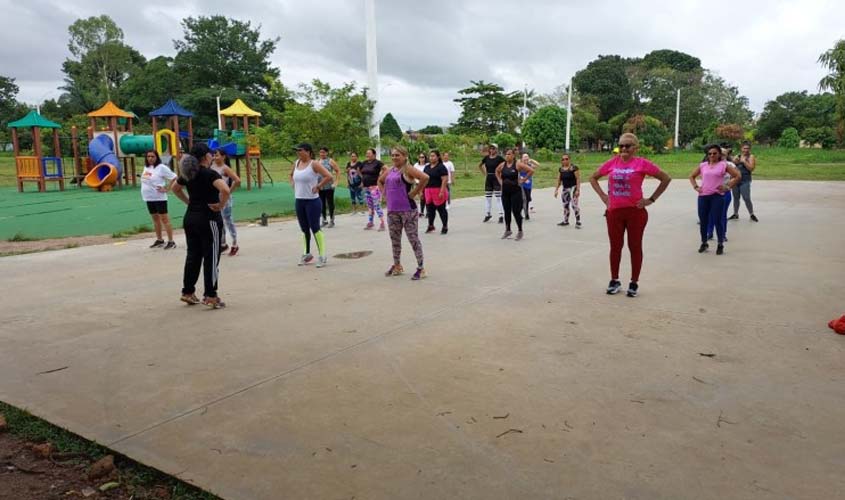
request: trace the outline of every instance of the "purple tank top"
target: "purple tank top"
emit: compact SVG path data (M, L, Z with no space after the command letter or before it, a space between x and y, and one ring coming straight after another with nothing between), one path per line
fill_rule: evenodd
M387 201L387 210L391 212L409 211L417 209L410 204L412 203L408 195L411 186L402 179L402 175L399 170L391 169L388 174L385 181L385 194Z

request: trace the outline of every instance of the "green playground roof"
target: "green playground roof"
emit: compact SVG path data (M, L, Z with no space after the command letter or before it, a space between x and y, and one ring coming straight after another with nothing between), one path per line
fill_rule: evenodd
M33 127L46 128L60 129L62 126L41 116L37 111L32 110L24 117L16 121L8 123L8 128L29 128Z

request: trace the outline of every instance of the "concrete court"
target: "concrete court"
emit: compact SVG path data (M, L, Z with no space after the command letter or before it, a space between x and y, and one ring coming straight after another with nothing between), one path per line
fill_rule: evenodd
M827 328L826 321L845 312L845 183L755 181L753 193L760 224L750 222L743 207L741 220L730 223L727 253L699 255L694 193L685 179L677 179L650 212L639 298L604 295L608 274L606 233L599 198L584 184L582 230L558 227L560 208L549 189L535 191L536 209L523 242L500 241L501 224L481 224L481 199L454 202L450 235L422 235L429 278L419 283L383 276L391 261L388 234L362 231L364 216L342 216L326 236L330 254L371 249L374 254L356 261L331 258L327 268L297 267L300 236L295 221L241 229L242 256L223 259L220 290L230 307L216 311L177 302L184 253L147 250L147 240L0 259L4 298L0 321L0 399L229 499L624 499L692 498L845 499L845 340ZM413 255L405 242L403 258L406 269L413 269ZM628 251L623 254L622 280L628 284Z

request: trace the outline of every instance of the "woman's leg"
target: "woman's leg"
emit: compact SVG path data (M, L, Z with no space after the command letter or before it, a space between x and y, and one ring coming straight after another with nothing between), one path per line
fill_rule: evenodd
M505 191L503 192L499 192L502 206L504 213L504 219L506 232L511 231L511 225L513 206L512 208L513 199L512 195L510 191Z
M710 219L707 226L713 225L716 231L718 244L723 245L725 237L724 230L721 220L724 210L725 198L721 195L715 194L712 195L710 211Z
M310 254L310 246L311 234L306 211L306 204L307 200L301 199L295 199L295 209L298 223L303 236L303 255L307 255Z
M751 198L751 182L745 182L740 185L740 193L743 201L750 215L754 215L754 209L753 204ZM738 206L738 202L735 202L735 206Z
M575 197L574 194L571 200L571 204L573 209L576 221L576 224L580 226L581 219L581 215L579 203L579 197Z
M709 221L711 220L710 213L710 201L709 203L710 196L699 196L697 200L698 208L699 227L701 243L704 244L707 242L707 234Z
M328 209L330 220L333 221L335 213L335 189L326 190L326 201L328 204Z
M165 230L169 243L173 241L173 231L172 224L169 217L169 214L165 213L163 214L159 214L159 219L161 224Z
M213 219L208 221L208 228L204 231L202 244L203 256L204 296L212 298L217 297L217 292L219 272L219 262L221 242L222 224L219 220Z
M190 213L186 213L183 226L186 239L186 245L187 249L183 275L183 283L182 294L187 295L194 294L196 283L199 277L203 259L203 240L200 225L204 224L205 217L199 217Z
M394 266L401 266L401 240L403 224L402 215L405 212L392 212L388 211L387 218L388 230L391 242L392 251Z
M321 230L320 221L322 206L320 199L307 200L305 211L308 224L310 230L314 235L320 257L325 258L326 247L325 249L324 234Z
M364 192L365 200L368 211L368 227L372 227L373 223L376 205L374 202L373 194L368 187L364 187Z
M568 224L570 216L570 206L572 198L572 188L563 188L561 192L561 198L563 206L564 217L563 222Z
M329 191L320 189L319 192L319 198L321 202L321 209L322 219L325 224L327 217L327 204L326 199Z
M162 225L160 217L160 214L156 213L151 215L152 219L156 236L156 240L162 240Z
M740 189L741 183L732 188L733 213L732 217L738 217L740 200Z
M626 226L628 241L628 245L631 256L631 266L632 270L631 279L632 282L638 282L642 266L643 260L642 241L644 232L648 219L648 212L644 209L631 208L627 218Z
M516 189L511 193L512 199L511 205L513 213L513 216L516 222L517 226L519 232L522 232L523 228L522 221L523 223L522 209L524 204L523 200L523 196L522 189Z
M448 213L445 202L442 204L437 206L437 209L443 230L448 228Z
M725 237L725 241L727 241L727 224L728 212L730 208L732 199L732 193L730 189L724 194L724 198L723 211L721 217L721 222L723 229L723 233Z
M233 199L230 197L226 205L222 211L222 215L226 230L229 234L231 238L232 242L232 246L237 246L237 230L233 218ZM225 231L223 241L225 245Z
M384 224L384 214L381 205L381 194L377 186L373 191L373 200L375 208L375 211L382 225Z
M421 242L418 233L418 218L414 210L407 212L402 212L403 226L406 236L410 243L415 255L417 262L417 267L422 270L423 266L423 251Z
M624 243L625 221L620 215L625 209L607 210L606 222L610 247L609 257L611 272L611 280L618 280L622 249Z

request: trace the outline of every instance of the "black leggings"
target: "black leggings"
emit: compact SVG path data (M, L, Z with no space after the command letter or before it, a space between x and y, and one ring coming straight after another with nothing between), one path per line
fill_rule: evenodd
M182 294L195 294L195 286L202 268L204 279L204 297L217 297L218 270L221 236L223 224L219 214L213 217L206 213L188 211L184 217L184 228L187 245L187 251L184 269Z
M322 203L322 218L325 220L327 217L327 208L329 213L330 217L333 221L335 209L335 201L334 199L335 189L326 189L319 191L319 196Z
M519 231L522 231L522 218L523 202L522 189L518 187L514 188L504 188L502 191L502 203L504 211L504 218L507 232L511 230L511 215L515 219Z
M448 212L446 208L446 204L444 203L438 206L432 203L426 204L426 211L428 222L429 227L434 227L435 215L435 210L439 215L443 228L448 228Z

